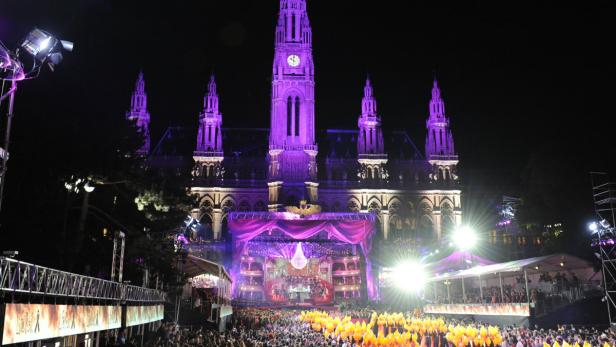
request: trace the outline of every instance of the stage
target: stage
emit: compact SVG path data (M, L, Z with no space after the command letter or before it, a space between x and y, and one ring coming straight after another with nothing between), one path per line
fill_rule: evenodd
M375 215L365 213L320 213L305 215L287 212L234 212L229 215L229 228L233 242L233 265L232 274L234 286L233 290L234 298L243 302L265 303L269 306L307 308L332 305L344 301L376 298L370 253L372 237L375 230Z

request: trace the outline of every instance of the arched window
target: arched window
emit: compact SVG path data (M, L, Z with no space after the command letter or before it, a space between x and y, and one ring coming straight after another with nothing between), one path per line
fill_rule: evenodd
M292 99L290 95L287 100L287 136L292 136Z
M295 100L295 136L299 136L300 115L300 102L299 97L296 97Z

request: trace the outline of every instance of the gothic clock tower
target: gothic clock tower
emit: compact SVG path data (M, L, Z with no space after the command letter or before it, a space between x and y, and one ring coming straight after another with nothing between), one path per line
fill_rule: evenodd
M268 177L270 182L270 209L275 209L279 199L277 196L284 185L286 191L295 190L294 194L314 202L316 198L316 183L309 183L315 181L317 174L316 157L318 150L315 138L314 64L312 54L312 32L306 8L306 0L281 0L278 22L276 28L271 99L271 124L268 155L269 167ZM307 193L298 187L306 184ZM273 192L276 196L272 197Z

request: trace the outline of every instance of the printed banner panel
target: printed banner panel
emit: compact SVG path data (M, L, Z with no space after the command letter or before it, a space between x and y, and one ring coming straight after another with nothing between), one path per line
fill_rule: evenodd
M530 316L529 304L451 304L441 304L439 305L427 305L423 308L425 313L442 314L457 314L480 315L492 315L515 316Z
M232 314L233 312L232 306L230 305L222 305L220 309L220 316L221 318Z
M126 327L137 325L144 324L161 320L164 318L164 305L157 305L153 306L126 306Z
M2 345L47 339L104 330L121 328L121 306L52 305L44 304L6 304L3 332Z

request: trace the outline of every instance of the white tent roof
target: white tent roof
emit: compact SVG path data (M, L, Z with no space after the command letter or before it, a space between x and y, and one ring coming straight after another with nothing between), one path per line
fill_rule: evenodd
M577 257L566 254L560 253L546 256L530 258L495 264L475 266L471 268L448 273L436 274L428 280L428 282L441 281L448 279L456 279L476 277L480 276L485 277L495 276L499 273L516 273L524 271L526 269L528 273L539 272L544 272L567 271L592 268L592 263Z

